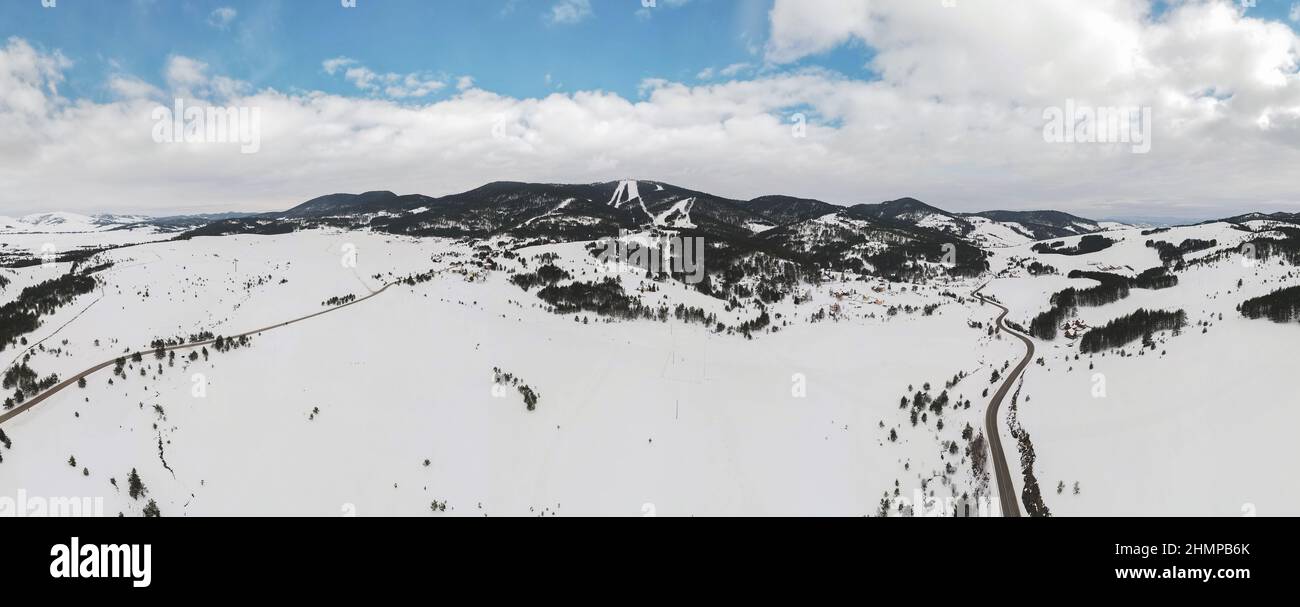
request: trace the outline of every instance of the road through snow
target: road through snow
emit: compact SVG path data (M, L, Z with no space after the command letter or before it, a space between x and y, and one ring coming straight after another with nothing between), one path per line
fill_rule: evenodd
M980 299L999 308L1001 312L995 322L999 329L1021 340L1026 345L1026 354L1010 374L1006 375L1002 384L989 403L986 414L986 429L992 454L1002 513L1007 517L1020 517L1021 513L1010 471L1002 447L998 430L998 409L1013 384L1020 377L1032 358L1035 350L1032 340L1006 326L1005 319L1009 312L1008 308L980 294L986 283L973 293Z
M0 424L4 423L81 380L103 369L116 364L116 358L85 370L38 395L9 411L0 414ZM377 291L348 303L276 324L226 337L224 339L247 337L293 324L345 308L365 301L386 291L393 284L388 284ZM165 347L163 351L186 350L198 348L213 344L217 340L213 339L204 341ZM153 353L155 349L124 355L123 358L128 358L138 353L143 356Z

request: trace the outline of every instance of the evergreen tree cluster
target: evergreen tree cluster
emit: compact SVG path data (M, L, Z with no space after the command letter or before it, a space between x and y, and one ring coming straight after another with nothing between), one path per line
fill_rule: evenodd
M1277 290L1265 295L1246 300L1238 306L1238 310L1246 317L1252 319L1267 318L1275 322L1285 323L1300 319L1300 285Z
M1023 480L1021 498L1026 510L1026 514L1032 517L1051 517L1051 512L1043 500L1042 495L1034 469L1036 456L1030 435L1019 422L1018 415L1018 401L1021 389L1019 386L1011 398L1008 408L1008 423L1011 435L1017 442L1017 446L1020 456L1020 463Z
M557 313L565 314L586 311L622 319L653 318L654 314L636 298L627 295L618 279L611 277L607 277L597 282L576 282L566 285L550 285L539 291L538 296L552 306Z
M525 404L528 411L534 411L539 400L540 396L529 386L525 384L518 387L518 391L520 392L524 399Z
M1027 270L1032 276L1047 275L1053 275L1058 274L1058 270L1053 266L1044 264L1036 260L1027 265Z
M133 468L128 477L128 495L134 500L147 495L148 491L138 474L137 470Z
M23 289L15 300L0 306L0 352L12 344L21 336L36 330L40 324L40 316L51 314L80 295L92 292L98 283L92 275L74 270L59 277Z
M1054 340L1057 335L1058 329L1066 320L1074 315L1076 308L1072 305L1064 305L1055 302L1052 307L1036 316L1030 323L1029 334L1037 338L1045 340ZM1061 293L1053 296L1053 302L1057 301Z
M5 390L14 389L14 395L5 399L4 408L8 410L34 396L58 384L60 380L57 374L52 374L42 379L38 378L38 374L28 366L25 358L20 364L12 366L4 373L2 385Z
M1186 314L1183 310L1169 311L1139 309L1132 314L1112 320L1104 326L1092 329L1083 335L1080 341L1080 348L1083 353L1093 353L1120 346L1143 338L1154 332L1168 330L1179 331L1186 323Z
M1056 254L1070 256L1084 255L1101 251L1113 245L1116 241L1101 235L1091 234L1082 237L1077 245L1072 247L1065 246L1063 240L1050 243L1037 243L1031 249L1039 254Z
M1147 247L1156 249L1160 259L1165 263L1181 260L1185 254L1210 248L1217 246L1217 240L1186 239L1177 245L1161 240L1149 240L1145 243Z
M510 281L526 291L528 291L537 286L548 285L553 285L561 281L571 277L570 273L552 264L547 264L540 267L533 273L523 273L517 274L511 277Z
M1259 238L1252 240L1251 244L1255 247L1256 253L1260 258L1267 259L1273 256L1279 256L1292 265L1300 265L1300 228L1290 227L1285 227L1274 230L1283 234L1285 238Z
M767 327L770 323L770 317L767 310L763 309L757 317L743 322L737 327L737 331L747 337L751 337L751 333L758 332Z
M1158 266L1149 269L1141 273L1129 282L1131 287L1143 289L1156 290L1175 287L1178 283L1178 279L1176 275L1170 274L1167 268L1163 266Z
M1068 278L1085 278L1098 281L1098 285L1084 289L1068 288L1053 295L1051 301L1053 307L1037 316L1030 323L1029 333L1035 337L1046 340L1055 339L1059 326L1067 319L1073 317L1078 306L1093 307L1109 304L1127 297L1131 288L1160 289L1172 287L1178 284L1178 278L1161 265L1140 273L1135 279L1110 273L1074 270L1068 274Z
M1098 285L1079 290L1069 289L1057 295L1065 302L1084 307L1097 307L1118 301L1127 297L1130 290L1130 280L1125 277L1109 273L1073 270L1067 276L1073 279L1085 278L1099 281ZM1067 291L1073 291L1068 295L1062 295Z
M357 298L355 294L348 294L343 296L334 296L322 302L322 306L329 307L335 307L355 302Z
M540 395L535 392L531 387L521 382L520 378L511 373L505 372L498 367L493 367L494 383L503 386L507 386L511 385L515 386L522 396L528 411L534 411L540 399Z
M221 336L217 336L214 341L213 347L216 351L224 353L242 347L246 347L252 342L247 336L243 336L226 338Z

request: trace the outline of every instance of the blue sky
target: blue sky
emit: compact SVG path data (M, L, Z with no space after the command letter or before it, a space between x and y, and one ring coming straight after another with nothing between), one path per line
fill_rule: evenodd
M912 196L954 211L1054 208L1093 217L1136 216L1215 217L1251 210L1300 210L1300 194L1291 175L1300 161L1300 0L1260 0L1250 9L1228 0L959 0L950 8L935 0L658 0L648 9L641 0L359 0L349 9L339 0L59 0L49 9L39 0L0 0L0 215L56 210L155 213L283 209L320 194L380 189L435 195L467 190L492 180L587 182L632 178L664 181L736 198L779 193L849 204ZM1154 149L1139 157L1116 145L1061 145L1044 137L1043 112L1069 104L1106 108L1136 106L1152 109ZM256 153L215 141L170 145L154 136L154 111L180 100L261 111Z
M484 89L516 97L539 97L555 91L606 90L633 99L646 77L691 82L704 70L748 63L750 75L764 64L762 50L769 36L768 16L773 0L657 0L655 8L644 9L641 0L589 0L590 12L573 23L554 23L550 17L559 0L358 0L356 8L343 8L338 0L56 0L56 8L43 8L40 0L8 0L0 4L0 37L20 36L46 49L58 49L75 62L67 81L70 96L103 99L106 71L128 72L159 85L167 57L179 54L206 62L217 72L263 87L285 90L316 90L344 94L354 92L348 83L321 70L323 60L346 55L378 73L423 73L448 78L469 75ZM809 66L826 67L851 78L871 79L871 48L852 42L781 67L784 71ZM1248 14L1285 23L1294 3L1290 0L1258 0ZM227 24L213 13L227 7L235 12ZM1159 0L1152 7L1160 17L1171 3Z
M540 97L555 91L604 90L634 99L644 78L692 82L704 70L748 63L747 75L762 66L771 0L694 0L678 5L669 0L659 0L654 8L643 9L641 0L591 0L590 13L571 23L553 23L554 0L358 0L356 8L343 8L338 0L60 0L54 9L41 8L39 0L9 0L0 5L0 37L20 36L44 50L60 49L75 64L68 74L66 95L102 99L106 71L127 72L158 85L168 56L182 55L208 63L214 72L248 82L256 88L355 93L347 81L323 72L322 61L344 55L379 73L423 73L449 79L469 74L481 88L516 97ZM815 64L854 77L869 77L869 51L863 44L851 44L782 67L788 70ZM234 9L228 23L215 10Z

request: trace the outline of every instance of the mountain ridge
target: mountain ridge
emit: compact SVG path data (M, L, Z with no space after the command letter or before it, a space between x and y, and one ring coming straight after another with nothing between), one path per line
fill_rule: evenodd
M660 181L632 179L589 183L544 183L498 180L461 192L438 196L399 194L389 190L325 194L278 211L154 217L96 215L70 223L55 221L62 213L36 214L22 219L0 218L0 226L33 230L46 225L27 218L52 217L50 225L84 225L94 230L147 224L170 230L191 230L196 235L294 229L290 226L267 226L287 222L364 226L399 234L462 237L476 237L512 233L523 236L549 236L573 239L599 238L622 229L654 228L695 230L731 238L762 238L766 232L832 215L842 216L860 228L891 228L961 239L980 246L1004 246L1098 232L1117 224L1050 209L953 212L910 196L874 203L836 204L813 198L779 194L762 195L747 200L721 196ZM1219 220L1231 223L1266 220L1300 224L1300 213L1246 213Z

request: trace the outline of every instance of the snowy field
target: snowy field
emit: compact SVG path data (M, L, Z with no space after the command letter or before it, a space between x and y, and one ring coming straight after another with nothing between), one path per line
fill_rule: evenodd
M489 271L474 263L479 243L501 252L509 242L467 243L323 229L278 236L233 236L174 241L149 229L0 235L3 246L37 253L49 242L62 252L96 244L128 245L101 254L115 264L99 274L101 286L46 317L25 344L0 352L5 368L24 361L39 374L64 377L125 355L122 374L106 368L3 424L13 448L0 451L0 495L104 497L105 515L139 515L146 501L126 495L126 477L135 468L164 516L207 515L873 515L885 496L987 497L997 490L970 462L970 434L982 434L992 371L1014 365L1024 353L1019 342L988 330L998 311L968 296L984 280L920 285L829 279L769 308L775 329L747 338L680 321L615 321L589 313L554 315L543 301L508 280L549 260L580 281L612 276L649 304L699 306L731 326L753 317L677 282L651 282L638 271L610 272L577 243L521 248ZM1300 424L1300 399L1290 381L1300 326L1246 320L1234 311L1238 302L1297 282L1296 269L1271 260L1248 266L1233 256L1180 271L1177 288L1133 291L1117 303L1079 309L1078 318L1093 327L1139 309L1186 309L1190 325L1178 335L1159 333L1157 350L1079 356L1073 340L1039 341L1018 402L1020 423L1032 437L1043 498L1054 515L1300 514L1300 486L1289 480L1300 449L1288 434ZM1026 326L1058 290L1095 284L1064 276L1073 268L1133 276L1161 262L1146 240L1216 239L1219 244L1188 259L1237 248L1248 235L1219 223L1145 236L1134 228L1105 232L1120 242L1096 254L1042 255L1025 243L992 249L990 294L1010 309L1009 319ZM156 339L238 334L324 311L328 313L255 335L247 347L131 359ZM68 262L0 270L10 282L0 293L4 300L69 270ZM913 424L899 400L922 390L934 398L958 375L948 397L958 405ZM1019 496L1022 480L1004 403L999 428ZM1031 259L1054 266L1058 274L1031 276L1022 267ZM372 296L334 311L330 299ZM425 272L432 279L405 285L398 280ZM522 385L540 397L528 411Z
M992 369L1020 357L1020 345L970 325L992 321L997 310L966 298L939 297L942 288L965 295L978 284L871 287L872 283L825 283L804 303L775 305L781 330L747 339L672 320L607 322L591 314L582 322L546 311L537 296L507 282L509 271L465 272L472 249L449 241L349 232L311 231L279 236L238 236L149 244L112 250L102 289L63 308L27 339L36 346L28 364L42 375L68 376L164 337L235 334L327 309L321 302L346 295L365 296L399 277L434 270L433 281L395 287L355 305L255 336L248 347L189 359L127 361L122 378L107 368L4 424L13 445L0 464L0 491L32 495L104 497L106 514L139 514L144 502L127 497L124 479L135 468L164 516L231 514L361 515L430 514L432 501L448 503L446 515L548 515L875 514L886 491L910 497L923 486L940 499L990 489L976 478L964 453L945 452L947 441L959 442L966 423L982 431L982 392ZM898 400L931 383L933 396L958 372L969 374L949 395L972 406L946 410L940 432L933 417L913 427ZM523 257L555 252L573 274L602 271L578 243L519 251ZM668 301L721 308L718 302L669 282L659 294ZM516 385L496 383L494 368L512 374L541 396L530 413ZM885 314L886 305L942 303L933 314ZM811 315L834 305L840 317L809 324ZM52 276L61 269L37 266L11 272ZM630 291L646 280L627 272L619 277ZM355 269L340 262L349 249L356 251ZM0 354L7 363L20 354L12 348Z
M1026 369L1019 420L1032 437L1037 459L1035 470L1047 505L1054 515L1300 515L1300 489L1290 468L1300 459L1300 446L1289 436L1300 423L1300 395L1293 382L1300 326L1245 319L1234 308L1242 301L1300 282L1295 268L1274 260L1247 266L1237 254L1223 260L1179 271L1177 287L1159 290L1132 289L1129 297L1101 307L1079 307L1077 317L1093 328L1139 309L1186 310L1189 324L1177 337L1168 332L1156 335L1157 349L1135 357L1136 342L1126 349L1130 356L1078 354L1077 344L1062 337L1050 342L1038 340L1036 356L1045 360ZM1143 236L1138 229L1104 234L1124 240L1103 251L1083 256L1037 255L1027 249L995 251L994 270L1010 256L1030 257L1058 268L1063 275L1072 269L1107 271L1130 275L1161 263L1154 250L1145 246L1146 239L1180 242L1187 237L1218 241L1216 248L1186 256L1190 261L1220 250L1236 250L1249 235L1217 223ZM1048 307L1047 298L1059 289L1097 284L1092 280L1026 275L994 280L986 290L1012 309L1011 319L1024 324Z

